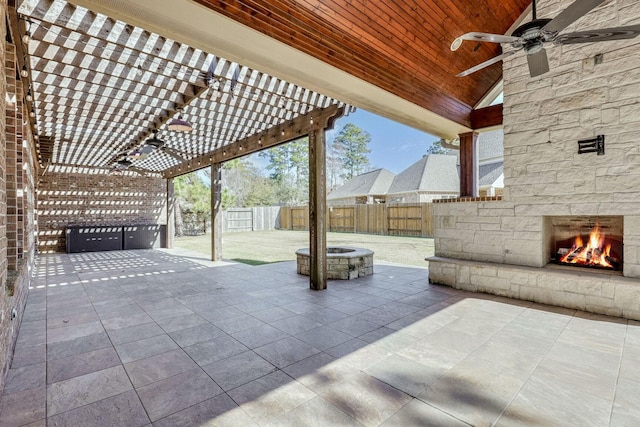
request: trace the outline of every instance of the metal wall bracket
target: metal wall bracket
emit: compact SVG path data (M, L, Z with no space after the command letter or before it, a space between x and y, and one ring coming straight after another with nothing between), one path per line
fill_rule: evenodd
M599 135L595 138L586 140L582 140L578 141L579 148L578 150L578 154L590 153L595 152L599 155L605 155L605 135Z

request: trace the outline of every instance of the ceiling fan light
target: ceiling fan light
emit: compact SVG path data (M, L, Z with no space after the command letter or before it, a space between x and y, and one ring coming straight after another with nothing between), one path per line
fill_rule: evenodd
M192 131L193 129L192 125L188 122L180 117L176 118L175 118L167 125L168 129L173 131L188 132Z
M459 37L455 39L454 39L450 47L451 51L456 51L461 45L463 41L464 40L460 37Z

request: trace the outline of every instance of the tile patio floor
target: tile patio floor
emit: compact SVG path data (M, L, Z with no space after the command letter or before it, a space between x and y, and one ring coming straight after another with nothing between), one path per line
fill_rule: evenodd
M43 256L39 259L35 289L31 289L13 360L0 404L0 426L202 426L206 425L375 426L447 425L640 426L640 323L506 299L468 293L428 284L426 270L376 264L374 276L347 282L331 281L326 292L309 291L307 278L296 275L293 262L254 267L240 264L212 263L182 251L168 251L132 251Z

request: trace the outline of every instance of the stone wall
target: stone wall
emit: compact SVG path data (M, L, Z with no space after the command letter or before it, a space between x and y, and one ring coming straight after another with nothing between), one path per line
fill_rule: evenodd
M68 225L114 225L137 224L159 224L166 225L166 195L167 183L163 178L155 176L142 176L135 174L110 174L108 169L83 169L68 167L49 168L41 178L38 187L38 249L39 253L52 252L64 252L66 245L65 230Z
M640 38L629 40L567 46L547 46L551 72L536 78L529 77L525 54L516 54L504 62L504 165L505 185L502 202L443 203L434 205L436 255L443 258L535 267L548 287L562 289L561 276L551 275L543 268L549 260L547 218L554 216L587 216L624 215L624 277L640 279L640 146L637 141L640 123ZM564 31L632 25L640 20L640 2L619 0L606 2ZM598 135L605 135L605 155L578 154L578 140L592 138ZM546 295L544 302L570 306L566 297L534 285L539 294L512 292L512 296L536 300ZM573 0L542 0L538 6L538 17L554 17ZM640 317L640 281L623 294L634 303L623 315ZM505 294L503 280L516 285L507 275L492 288L485 279L481 291ZM441 260L430 275L432 281L445 282L442 273L448 262ZM619 305L613 309L604 303L588 307L591 311L623 313ZM584 280L597 285L605 279L586 274ZM576 288L575 298L584 300L590 291ZM450 271L460 275L460 263L450 262ZM596 65L595 56L603 54L601 64ZM611 296L612 301L622 302L622 298ZM466 288L479 290L477 283Z

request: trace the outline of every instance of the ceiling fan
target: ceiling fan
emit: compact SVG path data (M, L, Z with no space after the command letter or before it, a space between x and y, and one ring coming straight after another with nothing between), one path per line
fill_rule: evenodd
M152 171L139 166L134 166L134 161L141 161L145 159L151 154L156 151L165 153L181 162L185 161L184 153L176 149L166 146L164 141L158 138L158 129L152 130L153 136L145 141L143 146L123 151L117 154L110 162L112 171L117 172L121 172L125 170L129 170L141 174Z
M553 19L536 19L536 1L533 0L532 7L533 20L520 26L510 35L501 35L478 32L471 32L456 38L451 45L451 50L456 51L465 39L479 42L508 43L514 48L458 74L457 77L463 77L496 63L522 50L526 51L529 69L531 77L539 76L549 71L549 65L544 45L551 42L556 45L587 43L634 38L640 34L640 25L626 26L559 34L565 28L589 12L605 0L576 0L569 6Z

